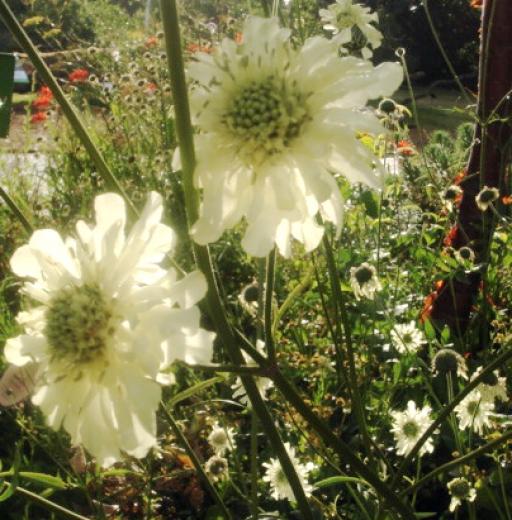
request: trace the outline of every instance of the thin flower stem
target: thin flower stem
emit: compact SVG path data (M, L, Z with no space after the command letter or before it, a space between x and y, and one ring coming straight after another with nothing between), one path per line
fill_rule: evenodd
M273 299L275 275L276 255L275 247L268 256L266 266L265 296L264 303L264 320L265 342L269 360L273 364L276 360L276 350L273 337L272 316Z
M508 498L505 483L502 466L501 465L498 460L497 465L500 483L500 487L502 496L502 499L504 504L507 517L507 520L511 520L511 515Z
M504 365L512 356L512 348L510 348L499 356L477 375L451 402L446 405L437 418L423 434L409 453L404 459L399 467L395 476L391 483L391 487L394 488L400 480L405 470L427 440L433 433L450 415L454 408L492 371Z
M477 457L481 455L489 452L507 441L507 440L512 439L512 429L494 440L484 445L477 449L473 450L458 458L443 465L439 466L409 487L401 492L399 496L404 496L415 491L415 490L420 488L426 483L438 475L449 471L461 465L473 460Z
M240 374L248 374L256 376L260 376L265 374L265 369L259 366L233 365L212 364L186 364L187 367L194 370L199 370L211 372L222 373L222 372Z
M175 0L160 0L171 84L173 93L176 118L176 128L181 158L184 192L189 226L198 219L198 196L193 183L195 164L195 154L189 104L181 45L177 8ZM306 520L313 520L313 514L298 475L285 447L273 419L262 398L252 377L242 375L241 380L253 407L281 464L283 470L296 498L302 517ZM220 338L232 362L236 365L245 365L244 359L236 338L226 316L224 307L221 300L208 248L194 243L193 245L196 262L206 278L208 285L207 301L210 315Z
M136 216L138 212L113 173L108 166L101 152L93 141L75 109L68 100L59 84L23 28L7 4L5 0L0 0L0 18L28 56L42 80L48 86L79 139L95 164L107 187L122 195L132 216Z
M161 403L168 421L179 442L185 450L192 462L196 471L211 495L222 512L223 517L228 520L233 519L216 489L206 474L200 460L179 427L171 413L170 414L164 402Z
M343 325L345 341L348 355L350 390L357 422L360 430L367 455L371 458L372 456L371 443L366 424L361 396L359 389L355 364L355 355L351 333L351 327L349 321L344 298L341 290L339 277L333 253L332 247L326 235L324 235L323 242L332 291L340 316Z
M0 196L4 201L14 215L19 221L22 225L28 234L32 234L33 230L33 226L32 226L27 218L22 211L15 202L10 196L4 189L0 187Z
M24 496L33 502L36 503L43 508L49 511L56 513L62 517L72 520L91 520L86 517L72 511L49 500L20 486L16 486L15 491L17 493Z
M257 439L258 431L258 417L252 409L251 414L251 426L250 449L250 460L251 482L251 493L250 508L253 519L257 519L259 511L258 506L258 437Z

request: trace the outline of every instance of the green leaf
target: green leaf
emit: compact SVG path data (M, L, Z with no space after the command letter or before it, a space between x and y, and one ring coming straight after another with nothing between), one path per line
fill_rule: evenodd
M19 472L18 475L20 478L30 480L37 483L41 484L45 486L52 487L58 489L64 489L68 488L68 484L59 477L46 474L42 473L32 472Z
M367 213L370 217L375 219L378 218L379 212L379 200L377 195L373 191L367 190L360 194L360 201L364 204Z
M12 96L14 85L14 74L15 60L13 54L0 53L0 138L7 137L9 129L11 109Z
M317 489L328 487L340 484L352 483L356 483L362 484L367 486L369 485L365 480L358 478L354 477L342 476L336 476L334 477L330 477L322 480L315 483L314 486Z
M168 402L169 406L173 407L180 402L193 396L199 393L209 387L220 382L224 381L224 377L217 376L201 382L179 393L172 398Z
M426 320L424 324L424 329L426 338L430 341L434 341L436 338L436 333L435 329L430 321L431 320Z

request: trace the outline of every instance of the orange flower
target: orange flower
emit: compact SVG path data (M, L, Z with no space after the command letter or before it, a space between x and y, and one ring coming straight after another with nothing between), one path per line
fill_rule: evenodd
M39 95L32 103L32 106L34 109L41 110L47 109L50 103L51 103L52 99L51 97Z
M472 7L477 9L482 7L483 1L484 0L471 0L470 5Z
M458 237L458 230L459 232L458 226L453 226L443 240L443 245L446 247L453 247L453 246L456 241Z
M38 95L42 97L48 97L51 99L53 99L53 95L50 89L50 88L45 85L41 86L38 92Z
M424 323L429 319L431 315L434 303L444 288L445 284L446 284L445 280L439 280L435 282L435 290L428 295L424 300L422 309L420 313L419 322Z
M152 48L157 46L158 44L158 38L155 36L151 36L147 38L144 44L146 48Z
M397 150L401 155L408 156L414 155L416 153L414 149L414 147L412 143L406 140L400 140L397 145Z
M186 48L189 52L194 53L200 52L207 53L212 53L213 51L213 47L209 46L204 46L194 43L189 43Z
M506 196L503 196L502 199L502 203L505 205L511 205L512 203L512 196L510 195Z
M31 118L31 123L34 124L35 124L46 121L47 119L47 115L46 113L42 111L37 111L39 112L34 113Z
M151 93L155 92L158 88L156 84L152 82L151 82L146 85L146 90L150 93Z
M88 79L89 75L89 71L86 69L81 68L77 68L72 71L68 76L68 80L73 83L82 82L86 81Z
M465 169L464 169L457 174L453 181L453 184L456 185L460 185L462 181L463 181L467 174L467 170Z
M243 34L240 32L236 32L234 39L237 44L242 44L243 42Z

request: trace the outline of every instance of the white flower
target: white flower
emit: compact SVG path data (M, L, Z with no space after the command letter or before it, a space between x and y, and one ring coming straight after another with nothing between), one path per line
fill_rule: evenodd
M430 416L432 410L429 405L417 410L414 400L408 401L406 410L402 411L391 411L390 414L393 418L393 422L391 430L395 438L397 445L397 454L406 456L412 449L416 443L430 426L433 421ZM422 446L419 452L419 457L426 453L432 453L434 448L432 440L430 436Z
M491 414L494 410L494 403L482 399L482 396L479 390L475 389L466 396L454 409L459 421L459 427L462 431L467 428L471 428L480 435L483 433L485 428L491 426Z
M483 382L479 384L477 388L481 395L482 400L494 403L495 398L502 401L507 401L508 399L506 377L499 377L499 373L497 370L490 373L485 376ZM471 381L478 376L482 371L482 367L478 367L475 372L471 377Z
M217 423L215 423L212 428L212 430L208 437L208 441L210 445L213 449L217 455L222 456L228 451L232 451L236 446L234 438L235 434L234 429L230 427L225 427L221 426Z
M17 249L11 260L11 267L18 276L30 279L24 285L24 292L39 305L17 316L26 333L7 341L4 357L12 364L20 366L33 362L38 366L33 402L42 409L49 425L56 430L62 427L68 432L74 445L81 444L93 454L101 465L108 466L121 458L121 450L135 457L143 457L156 442L156 412L162 392L158 382L170 379L160 371L177 359L193 362L207 362L211 359L213 335L199 327L200 312L195 304L206 293L206 282L198 271L178 280L174 270L165 270L158 265L176 241L173 230L160 222L163 210L161 196L151 193L142 214L126 237L125 232L126 215L124 201L119 195L108 193L95 198L96 225L90 228L83 220L77 223L77 238L62 239L55 230L45 229L34 232L28 244Z
M452 498L451 499L449 507L450 512L454 512L457 508L462 502L463 499L469 502L473 502L476 499L477 493L475 488L471 486L467 479L462 477L458 477L448 482L447 487L450 494Z
M192 98L192 109L199 132L196 138L197 166L195 173L196 185L204 190L199 220L192 227L193 238L200 244L212 243L244 217L248 225L241 245L251 256L266 256L276 243L281 254L287 257L291 255L291 236L303 244L307 252L316 248L323 235L323 227L315 220L318 214L340 229L342 216L342 200L333 173L342 174L352 182L363 182L374 187L382 186L383 167L369 149L357 139L358 132L383 133L383 128L374 114L363 110L368 100L392 93L401 83L403 74L399 63L386 63L374 68L370 62L352 57L338 58L335 44L322 37L309 38L301 49L295 49L290 42L290 30L279 28L277 18L248 17L245 26L242 45L225 38L212 55L199 53L189 68L190 77L197 83Z
M352 267L350 270L350 283L356 299L367 298L373 301L376 292L382 289L375 267L365 262L357 267Z
M402 354L412 353L418 351L424 339L423 333L417 328L415 322L413 321L407 324L401 324L395 325L394 329L391 332L391 336L395 349Z
M499 191L497 188L493 187L484 186L481 190L475 197L475 201L478 208L482 211L486 211L491 204L496 201L499 197Z
M233 398L237 399L249 408L251 404L240 377L237 377L235 382L231 387L233 391ZM273 383L271 379L265 377L255 376L253 378L256 386L260 394L264 399L268 390L273 387ZM259 353L263 355L265 354L265 343L258 339L256 343L256 348ZM246 352L242 351L246 363L250 363L254 361Z
M277 500L282 499L287 499L291 501L295 501L295 496L278 459L271 458L269 463L263 463L263 466L266 470L263 480L269 483L272 489L272 497ZM310 496L314 487L307 482L308 475L316 466L311 462L304 464L299 462L295 454L295 448L291 447L287 441L284 445L286 450L295 469L306 496Z
M208 459L205 465L205 471L210 477L214 482L225 480L229 477L229 471L228 462L225 458L215 455Z
M354 29L358 30L363 37L363 41L356 37L354 43L360 47L362 55L365 59L369 59L372 55L372 50L378 48L381 44L383 37L381 32L372 24L378 24L378 15L365 6L358 4L353 4L351 0L337 0L334 4L329 5L327 9L320 9L319 14L321 19L324 24L323 28L327 31L331 32L335 35L335 40L341 45L345 45L353 41L354 33Z
M463 264L467 263L471 263L474 262L475 258L475 253L470 247L464 246L459 249L455 251L455 257L457 261Z

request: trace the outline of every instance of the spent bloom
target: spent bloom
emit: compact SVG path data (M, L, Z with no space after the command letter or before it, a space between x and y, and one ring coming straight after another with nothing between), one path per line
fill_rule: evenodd
M478 208L482 211L486 211L492 203L499 199L499 191L497 188L493 187L484 186L481 190L475 197L475 201Z
M443 348L437 352L433 359L431 368L434 375L440 375L444 377L449 374L455 376L455 375L464 379L468 379L468 371L466 362L463 356L451 348Z
M507 401L508 399L506 377L499 377L499 373L497 370L487 374L477 388L481 395L482 400L494 403L495 399L502 401ZM478 367L474 374L471 376L471 380L477 377L482 371L482 367Z
M455 257L459 263L463 264L472 263L473 263L475 259L475 255L474 250L467 246L464 246L455 251Z
M450 512L454 512L461 504L463 500L470 502L472 502L476 499L477 493L475 488L470 485L469 481L465 478L461 477L458 477L448 482L447 486L451 499L449 507Z
M228 462L226 458L221 457L217 455L214 455L208 459L205 465L205 471L214 482L225 480L229 477L229 471Z
M126 213L124 201L119 195L108 193L95 197L96 224L91 226L80 220L76 226L76 237L64 239L51 228L35 231L27 244L17 249L10 262L14 274L27 279L22 289L36 305L18 315L17 320L24 329L24 333L7 341L4 356L14 366L37 366L32 402L41 408L50 427L57 430L62 427L68 432L74 445L81 444L95 456L101 465L108 466L120 459L122 450L135 457L143 457L156 443L156 412L161 396L160 383L170 383L170 377L162 371L178 358L188 362L210 362L214 335L199 327L200 312L196 304L206 293L206 283L201 273L194 272L179 280L174 270L163 269L159 264L175 244L175 232L161 222L163 207L161 196L153 192L129 234L125 235Z
M194 119L199 131L196 140L198 162L195 172L195 184L204 191L199 220L192 227L192 236L200 245L213 242L244 218L248 224L241 245L251 256L266 256L276 244L283 257L291 256L291 237L302 243L308 252L316 248L323 235L323 227L317 221L317 215L341 228L342 200L333 174L342 174L351 182L363 182L378 189L382 184L384 169L373 153L357 137L359 132L382 133L383 128L375 115L363 109L369 100L391 94L401 83L403 74L399 63L385 63L375 67L367 61L352 57L339 58L335 43L321 37L308 38L302 48L295 49L290 42L290 30L279 27L277 18L250 17L246 20L242 43L225 38L212 54L199 53L188 70L196 85L191 97Z
M417 442L433 422L430 415L432 410L430 406L425 406L420 409L417 408L415 402L413 400L408 401L406 410L402 411L390 411L393 421L391 431L394 436L397 446L397 454L406 456L410 452ZM430 436L422 446L419 452L419 457L427 453L432 453L434 448L431 436Z
M378 23L378 17L377 13L373 12L368 8L360 4L353 4L352 0L336 0L336 2L328 6L327 9L320 9L319 14L321 19L324 24L323 28L327 31L331 32L335 35L334 40L340 45L345 46L350 43L357 46L361 51L363 58L368 59L372 56L372 51L380 46L383 38L382 33L373 25Z
M271 485L272 497L277 500L282 499L287 499L291 501L295 501L294 494L280 463L278 459L271 458L269 463L263 463L263 466L266 470L263 480ZM308 483L307 479L309 474L316 466L311 462L304 464L299 461L295 453L295 449L287 441L284 445L286 450L295 469L306 496L310 496L314 488Z
M391 336L395 349L402 354L412 353L418 351L424 339L423 333L418 329L415 322L413 321L407 324L401 324L395 325L393 330L391 332Z
M459 428L462 430L469 428L481 435L483 433L485 428L491 426L491 414L494 410L494 402L487 401L482 399L482 395L478 389L476 389L471 392L456 406L454 410L459 421Z
M230 427L224 427L216 423L212 426L212 430L208 437L208 441L210 445L213 449L217 455L222 456L228 451L232 451L236 446L234 438L235 434L234 429Z
M350 270L350 283L356 299L367 298L373 301L376 292L382 289L375 267L365 262L357 267L353 266Z

